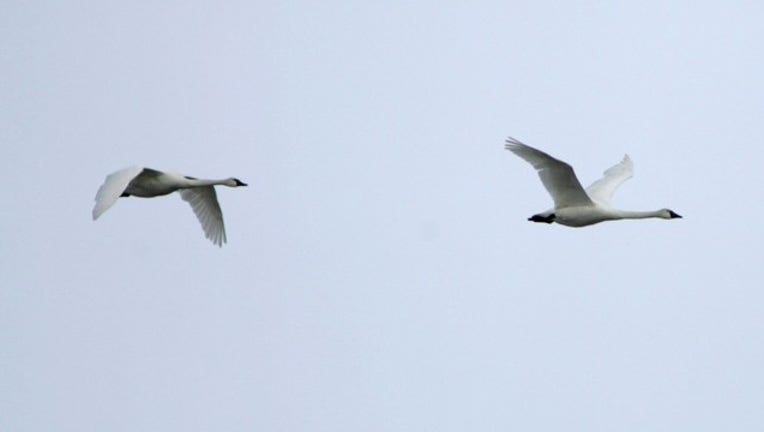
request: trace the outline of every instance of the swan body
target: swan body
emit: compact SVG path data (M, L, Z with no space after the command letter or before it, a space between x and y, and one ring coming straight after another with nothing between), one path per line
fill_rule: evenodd
M219 185L231 187L248 186L236 178L231 178L219 180L203 180L174 173L164 172L144 167L134 166L113 173L106 177L105 181L96 194L94 207L92 213L93 220L97 219L106 211L115 204L118 198L132 196L148 198L166 195L178 191L182 199L190 204L194 213L201 224L206 237L215 244L220 246L227 241L222 212L218 202L214 186Z
M506 148L532 165L537 171L542 182L554 201L554 208L532 216L528 220L533 222L556 223L572 227L581 227L611 220L655 218L668 219L682 218L670 209L663 209L652 211L628 211L616 209L609 204L616 189L624 182L633 176L633 164L629 156L625 155L622 161L605 171L604 176L584 190L570 165L513 138L509 137L506 141Z

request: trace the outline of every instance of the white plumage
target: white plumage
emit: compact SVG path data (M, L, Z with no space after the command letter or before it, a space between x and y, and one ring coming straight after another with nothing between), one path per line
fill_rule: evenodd
M214 186L219 185L233 187L248 186L236 178L231 178L220 180L204 180L173 173L162 172L149 168L134 166L116 172L107 176L104 183L99 189L95 198L96 203L92 212L93 220L97 219L116 202L118 198L132 196L147 198L166 195L178 190L182 199L190 204L197 218L201 224L206 237L215 244L220 246L227 241L222 212L216 194Z
M509 137L506 141L506 148L532 165L537 171L542 182L554 201L554 208L532 216L528 220L536 222L555 223L573 227L581 227L609 220L654 218L671 219L682 217L669 209L662 209L654 211L627 211L615 209L609 204L615 190L625 181L633 176L633 164L629 156L625 155L622 161L605 171L604 176L584 190L570 165L513 138Z

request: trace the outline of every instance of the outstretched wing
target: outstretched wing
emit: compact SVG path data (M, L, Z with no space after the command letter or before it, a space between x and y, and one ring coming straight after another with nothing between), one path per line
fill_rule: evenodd
M126 189L130 182L142 172L144 168L137 166L133 166L113 173L106 177L105 181L100 187L95 197L95 205L92 211L93 220L95 220L113 205Z
M528 146L510 136L506 141L506 148L529 163L536 169L543 184L555 202L555 208L591 205L594 204L581 185L570 165L532 147Z
M606 204L610 204L609 203L616 189L624 182L633 176L633 164L628 155L625 155L622 161L605 171L603 177L589 186L586 191L593 200Z
M213 186L206 186L184 189L180 189L179 192L183 200L188 202L191 206L204 231L206 237L216 245L220 246L227 241L222 212Z

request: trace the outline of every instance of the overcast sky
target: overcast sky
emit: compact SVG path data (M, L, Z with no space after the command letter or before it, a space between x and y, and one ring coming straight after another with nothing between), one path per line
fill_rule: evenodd
M6 0L0 18L0 180L5 186L0 224L0 429L10 431L761 431L764 426L764 352L762 120L764 116L764 6L757 2L529 2L419 1L126 2ZM629 153L637 174L616 193L613 205L629 210L673 209L685 219L611 222L580 229L527 222L526 218L552 205L531 166L502 148L508 134L572 164L585 185ZM148 200L122 199L95 223L90 216L94 194L108 173L135 164L206 178L238 177L251 187L218 190L230 243L219 249L206 240L189 206L176 195Z

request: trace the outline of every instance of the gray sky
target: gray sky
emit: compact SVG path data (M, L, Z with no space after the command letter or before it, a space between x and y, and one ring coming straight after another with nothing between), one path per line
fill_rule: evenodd
M0 15L0 175L7 189L0 215L0 429L11 431L533 431L762 430L764 319L761 171L764 82L764 7L756 2L580 2L213 2L10 2ZM530 166L502 148L508 134L570 162L586 185L629 152L637 173L615 196L614 205L627 209L672 208L685 219L613 222L580 229L529 223L525 219L552 203ZM247 189L218 189L230 241L222 250L208 243L190 209L179 197L122 200L96 223L89 218L95 192L108 173L135 163L207 178L235 176L251 184Z

